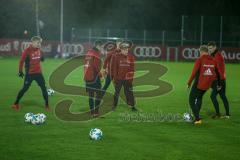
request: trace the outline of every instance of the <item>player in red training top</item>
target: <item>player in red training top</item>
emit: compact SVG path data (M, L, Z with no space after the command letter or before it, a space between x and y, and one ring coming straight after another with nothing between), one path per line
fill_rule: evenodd
M120 45L120 53L116 54L114 58L114 65L113 74L114 72L113 79L115 88L114 99L113 110L115 109L117 105L120 92L122 87L124 88L124 91L127 102L127 104L131 107L132 111L137 111L136 107L135 106L135 101L133 93L133 86L132 84L134 76L134 57L129 51L130 47L130 43L126 42L122 42Z
M195 124L201 124L202 122L199 115L202 103L202 98L205 93L211 86L216 77L219 79L219 72L216 64L213 58L209 55L207 46L204 45L199 48L200 53L200 57L196 60L192 73L187 84L189 89L191 85L194 78L194 84L192 85L189 97L189 103L190 105L195 118Z
M225 64L223 55L218 50L215 42L209 42L208 45L209 52L214 59L217 64L218 68L219 68L220 80L221 89L218 92L217 87L217 80L214 81L212 87L211 99L215 109L216 113L216 114L211 117L214 118L219 118L221 117L219 109L219 104L217 100L217 95L219 94L221 99L222 99L225 109L226 115L222 117L226 118L230 118L229 108L229 104L228 100L226 96L226 79Z
M114 73L112 72L114 72L113 67L114 69L114 61L115 55L119 53L120 51L119 45L120 45L123 40L121 39L120 39L115 42L117 43L113 45L117 46L108 52L106 57L104 61L103 70L104 75L106 75L105 82L104 86L102 87L103 93L102 97L104 95L111 82L113 78Z
M84 62L84 78L86 86L86 91L88 92L89 96L89 103L91 114L93 117L97 117L99 114L99 104L100 106L102 92L101 91L101 81L100 79L102 78L101 69L101 54L102 42L98 40L94 42L94 47L88 51L85 57Z
M31 85L32 81L36 81L39 86L41 89L43 97L45 101L45 106L47 111L49 111L50 110L48 102L48 96L44 78L42 74L40 62L45 60L40 50L41 46L42 38L38 36L35 36L31 38L31 42L30 46L23 51L19 64L19 71L18 76L22 78L24 78L24 83L22 88L19 92L15 101L12 107L14 109L19 110L20 108L19 102L20 100ZM25 74L24 76L23 70L23 66L25 63Z

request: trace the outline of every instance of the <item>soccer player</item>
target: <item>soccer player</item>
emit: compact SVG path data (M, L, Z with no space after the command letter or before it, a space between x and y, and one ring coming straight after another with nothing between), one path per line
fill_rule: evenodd
M119 53L120 51L119 45L121 44L122 40L118 40L116 43L116 48L108 52L107 55L106 59L104 61L103 69L103 73L106 74L105 83L102 89L103 91L103 95L109 86L113 78L113 73L114 63L113 63L115 55Z
M217 80L214 81L212 87L211 99L215 109L216 113L212 118L219 118L221 117L219 109L219 104L217 100L217 95L219 94L221 99L222 99L225 109L226 115L222 117L225 118L230 118L229 108L229 104L228 100L226 96L226 78L225 65L224 58L220 52L218 50L215 42L209 42L208 45L209 52L216 62L219 69L220 78L220 82L221 88L218 92L217 87Z
M133 85L132 85L134 74L134 56L129 52L130 44L127 42L122 42L120 45L120 53L116 54L114 60L114 65L113 74L114 72L113 79L115 88L114 99L113 110L115 109L118 103L119 95L122 87L124 88L125 98L126 96L127 103L133 111L137 111L136 107L135 106L135 101L133 93Z
M196 61L191 75L187 84L189 89L191 87L191 89L189 97L189 103L190 105L195 118L195 124L201 124L202 122L199 115L202 103L202 100L203 96L207 90L211 87L212 83L215 79L216 75L217 76L219 80L219 74L217 68L217 66L213 58L209 55L207 45L202 45L204 46L200 46L199 50L200 52L200 56ZM192 87L191 86L193 80L194 79L195 79L193 84Z
M97 117L99 112L99 107L101 100L101 93L102 95L101 88L101 82L100 78L102 77L101 70L101 53L100 53L102 46L102 42L100 41L95 41L94 43L94 47L88 51L85 57L84 62L84 78L86 85L86 92L88 92L89 96L89 103L91 114L93 117Z
M12 108L16 110L19 110L20 108L19 102L20 100L31 85L32 81L36 81L39 86L41 89L42 93L45 103L45 107L47 111L50 111L48 100L48 96L44 78L42 73L41 66L41 61L44 61L44 58L42 53L41 52L40 47L41 49L42 38L38 36L35 36L31 38L31 42L30 46L23 51L19 64L19 71L18 76L22 78L24 78L24 83L22 88L19 92L17 96L16 100L13 105ZM25 77L23 71L23 66L25 63Z

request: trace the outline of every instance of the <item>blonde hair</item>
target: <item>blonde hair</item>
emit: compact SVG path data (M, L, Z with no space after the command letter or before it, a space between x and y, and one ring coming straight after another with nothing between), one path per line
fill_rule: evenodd
M42 38L39 36L33 36L31 39L32 43L34 41L38 41L42 42Z

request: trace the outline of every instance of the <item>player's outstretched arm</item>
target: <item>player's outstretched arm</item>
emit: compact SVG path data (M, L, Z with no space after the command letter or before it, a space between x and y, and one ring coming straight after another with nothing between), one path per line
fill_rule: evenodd
M25 60L27 56L27 50L28 49L24 50L21 56L19 63L19 71L18 76L22 78L24 77L23 71L23 67Z

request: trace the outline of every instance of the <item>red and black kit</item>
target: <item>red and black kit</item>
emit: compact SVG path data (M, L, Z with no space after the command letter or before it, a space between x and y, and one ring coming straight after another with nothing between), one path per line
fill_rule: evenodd
M24 84L22 88L19 92L16 99L15 104L18 104L20 100L31 85L32 81L36 81L39 86L41 89L43 97L44 98L46 107L48 107L48 96L44 78L42 74L41 65L41 61L45 60L44 59L42 54L39 48L35 48L31 45L23 51L19 64L19 76L20 74L23 78L23 66L25 63L25 73Z
M189 103L190 105L196 120L200 120L199 113L201 108L202 102L202 98L205 92L211 87L214 80L216 80L216 76L219 80L219 70L216 63L213 58L209 55L204 55L202 56L196 60L192 73L189 79L188 84L190 86L193 80L194 79L195 79L193 85L192 85L189 97Z

